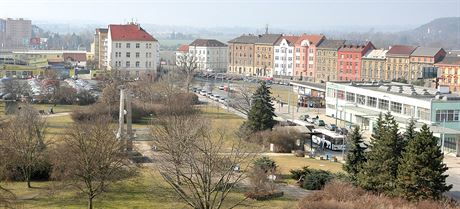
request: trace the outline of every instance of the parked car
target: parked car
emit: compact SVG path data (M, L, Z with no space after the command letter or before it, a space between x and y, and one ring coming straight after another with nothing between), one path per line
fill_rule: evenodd
M218 101L223 104L226 104L226 102L225 98L219 98L219 100Z
M322 120L318 119L316 120L315 120L314 124L318 126L325 126L325 122Z
M310 123L314 123L318 118L316 117L310 117L305 120Z
M220 90L224 90L225 87L222 85L217 88Z
M213 94L211 92L207 92L206 95L206 97L210 98Z
M337 127L335 124L326 124L325 127L327 130L334 131L338 128Z
M205 96L206 96L207 92L205 90L201 90L199 93L200 95Z
M219 95L213 95L213 98L211 98L215 101L219 101L220 97Z
M309 119L310 117L307 113L306 115L302 115L298 118L303 121L307 121L308 117Z

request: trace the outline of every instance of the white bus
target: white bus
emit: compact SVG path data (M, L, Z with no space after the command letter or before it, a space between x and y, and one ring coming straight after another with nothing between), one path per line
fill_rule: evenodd
M336 133L325 129L313 129L313 132L318 133L320 134L314 135L313 134L312 139L313 143L325 148L336 151L341 150L345 150L345 136Z

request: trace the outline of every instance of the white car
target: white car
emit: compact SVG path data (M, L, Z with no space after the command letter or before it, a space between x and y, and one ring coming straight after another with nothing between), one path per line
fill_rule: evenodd
M226 88L222 85L217 88L220 90L224 90Z
M206 96L207 92L204 90L203 90L199 92L200 95L205 96Z

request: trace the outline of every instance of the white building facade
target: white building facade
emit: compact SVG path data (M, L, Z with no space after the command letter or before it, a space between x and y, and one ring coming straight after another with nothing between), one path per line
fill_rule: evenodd
M159 42L137 24L128 24L126 25L109 25L107 41L107 62L108 70L118 70L123 74L130 77L140 77L145 74L151 75L155 73L159 64Z
M290 41L287 37L283 37L275 44L274 49L274 76L293 76L294 74L294 41Z
M372 131L378 117L380 113L384 114L390 111L399 124L400 130L404 131L411 118L415 119L417 128L420 128L423 124L427 124L436 137L440 138L444 153L452 153L456 155L460 155L459 143L460 137L460 96L452 94L439 92L438 90L414 86L409 84L383 82L327 82L326 89L326 115L352 124L359 125L363 130Z
M218 72L226 72L228 65L228 46L221 42L214 39L197 39L188 45L188 49L189 55L193 56L196 61L197 66L197 70L201 71ZM175 60L179 61L180 59Z

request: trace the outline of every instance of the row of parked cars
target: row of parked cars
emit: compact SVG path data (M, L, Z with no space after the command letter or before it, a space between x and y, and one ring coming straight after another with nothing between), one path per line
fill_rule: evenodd
M328 130L336 132L340 134L345 135L348 133L348 129L344 128L340 128L338 127L334 124L327 124L321 119L318 116L314 117L313 117L307 114L303 115L302 114L299 118L300 120L308 122L318 126L321 126Z
M226 105L226 101L227 102L225 98L219 95L215 94L214 94L211 92L206 91L206 90L193 87L192 90L192 92L197 93L201 95L209 98L210 99L215 101Z

